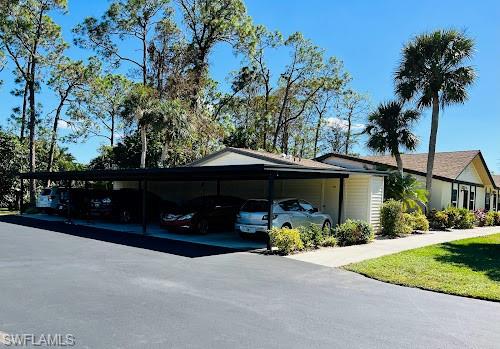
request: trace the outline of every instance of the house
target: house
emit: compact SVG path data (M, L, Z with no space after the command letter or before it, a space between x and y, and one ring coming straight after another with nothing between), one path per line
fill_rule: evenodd
M375 169L352 169L307 159L248 149L227 147L179 169L185 172L184 180L177 179L171 182L166 175L164 180L149 181L147 189L165 199L180 202L202 195L229 195L245 198L268 198L269 182L259 171L275 174L272 185L273 197L277 198L294 197L304 199L332 217L334 225L344 221L348 218L363 220L372 224L378 230L380 226L380 209L383 202L384 178L387 174ZM139 182L135 181L114 180L114 188L137 188ZM236 176L224 176L224 171L244 171ZM204 176L198 173L209 172L221 173L220 178L214 175ZM167 171L176 169L161 169Z
M491 174L480 151L475 149L468 151L442 152L436 153L433 174L432 191L430 197L430 207L439 210L451 206L471 209L500 210L499 196L500 188L500 177L495 175L496 181ZM386 169L391 170L397 169L395 158L389 155L355 157L346 155L330 153L319 157L315 160L325 163L350 169L382 170ZM404 172L411 174L425 186L427 159L427 153L419 154L402 154Z

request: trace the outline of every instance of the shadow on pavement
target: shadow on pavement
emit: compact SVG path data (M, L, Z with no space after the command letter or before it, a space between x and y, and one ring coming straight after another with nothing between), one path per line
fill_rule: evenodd
M247 250L226 247L214 246L170 239L117 231L79 225L68 224L63 222L52 221L48 221L13 215L0 216L0 222L15 224L23 226L42 229L65 234L107 242L150 250L161 252L192 258L203 257L238 252Z

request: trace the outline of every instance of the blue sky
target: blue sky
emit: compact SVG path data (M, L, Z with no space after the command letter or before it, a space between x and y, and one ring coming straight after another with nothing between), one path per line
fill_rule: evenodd
M262 0L246 0L247 8L255 23L264 25L273 30L280 30L285 36L299 30L317 45L325 49L327 55L333 55L341 59L353 78L353 88L369 94L373 105L393 97L392 73L397 65L403 44L421 32L450 27L465 30L467 34L476 40L476 54L472 63L477 69L478 79L470 91L470 100L464 105L449 107L441 114L437 150L444 151L478 149L482 151L491 170L500 174L500 68L500 27L497 22L500 17L500 2L491 0L477 2L467 1L431 1L425 0L417 2L397 1L337 1L329 0L303 1L281 0L266 1ZM63 26L65 39L71 41L71 29L85 17L91 15L99 16L108 5L106 1L98 0L77 1L69 0L69 13L64 16L56 16L56 20ZM211 57L211 73L216 80L223 82L231 71L237 68L240 59L234 56L230 47L219 45ZM0 79L4 80L4 86L0 88L0 123L4 125L12 107L20 102L10 95L9 70L0 73ZM94 156L101 140L93 138L84 144L68 145L79 161L86 162ZM421 140L419 152L427 152L430 123L430 111L426 109L415 130ZM44 90L39 100L46 105L45 111L51 110L52 95ZM274 56L269 63L278 70L286 57ZM80 58L88 54L78 49L70 49L69 54L74 58ZM356 151L367 153L361 145Z

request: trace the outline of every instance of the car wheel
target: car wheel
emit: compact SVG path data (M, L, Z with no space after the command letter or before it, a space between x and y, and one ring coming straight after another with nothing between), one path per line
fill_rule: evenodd
M131 215L129 210L123 209L120 212L120 222L123 223L130 223L131 219Z
M207 219L202 219L198 222L197 227L198 233L202 234L203 235L208 234L209 228L209 224Z
M331 222L327 220L323 223L322 229L324 233L325 232L329 234L331 231L332 225L331 227Z
M287 223L284 223L281 228L283 229L284 228L292 229L292 228L291 224Z

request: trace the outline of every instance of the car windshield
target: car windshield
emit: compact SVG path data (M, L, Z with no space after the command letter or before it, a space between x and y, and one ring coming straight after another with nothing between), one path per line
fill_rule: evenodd
M243 206L240 211L247 212L267 212L268 208L268 201L266 200L248 200Z

